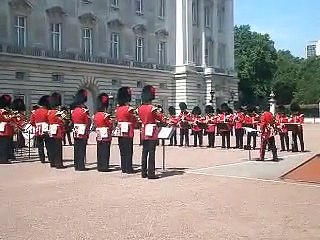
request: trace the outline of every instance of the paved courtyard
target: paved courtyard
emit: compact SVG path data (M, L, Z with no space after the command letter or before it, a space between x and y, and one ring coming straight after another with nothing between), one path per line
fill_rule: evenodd
M141 179L139 173L132 175L125 175L118 170L119 160L119 152L115 140L112 146L111 161L116 171L109 173L99 173L96 170L95 144L88 145L87 166L93 170L86 172L73 172L73 148L68 146L64 148L65 163L69 168L62 170L51 169L47 164L42 166L37 159L24 157L12 165L0 165L0 239L24 240L79 239L120 239L231 239L300 239L320 239L320 185L281 181L279 177L320 151L320 125L305 125L305 140L307 152L295 154L290 152L279 152L281 162L257 162L248 160L248 150L221 150L219 136L216 149L166 147L166 171L162 174L162 147L157 148L157 166L162 178L155 180ZM141 149L139 145L135 145L134 161L136 169L139 169ZM252 159L258 158L258 151L252 151Z

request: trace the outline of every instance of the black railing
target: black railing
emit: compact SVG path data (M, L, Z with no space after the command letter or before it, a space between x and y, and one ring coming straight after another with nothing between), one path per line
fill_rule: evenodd
M116 59L90 55L64 51L47 50L34 47L21 47L13 45L5 44L0 44L0 52L4 52L14 54L18 54L30 56L42 57L60 59L73 60L83 62L87 62L105 64L119 65L124 66L136 68L140 68L160 70L167 71L173 71L175 67L168 65L163 65L151 63L133 61L133 60L120 59Z

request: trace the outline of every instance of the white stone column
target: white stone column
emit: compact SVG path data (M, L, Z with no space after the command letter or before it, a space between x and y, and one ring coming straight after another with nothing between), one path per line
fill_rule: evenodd
M184 28L185 25L184 20L184 16L183 5L184 0L176 0L176 66L183 66L185 63L185 47Z
M224 29L225 33L224 35L227 49L226 50L226 67L229 68L234 68L234 5L234 1L232 0L225 0L225 24Z
M198 13L199 19L199 27L201 34L201 64L204 69L206 66L205 56L206 40L205 30L204 15L204 0L199 0L199 15Z
M189 64L193 62L193 31L192 12L192 0L185 0L185 7L186 5L185 12L185 19L186 19L185 23L186 41L186 64Z

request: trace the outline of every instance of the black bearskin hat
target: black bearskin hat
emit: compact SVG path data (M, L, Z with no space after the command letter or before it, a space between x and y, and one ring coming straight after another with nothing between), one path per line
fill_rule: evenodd
M9 108L11 105L11 101L12 99L10 95L5 95L7 94L3 95L0 97L0 108Z
M155 99L155 88L153 87L154 86L149 85L145 86L142 90L142 93L141 97L142 103L148 103Z
M290 109L292 112L299 112L301 109L298 103L294 102L292 104L291 102Z
M233 110L230 108L228 108L227 113L229 114L233 114Z
M201 110L199 106L195 106L192 111L192 114L197 115L201 115Z
M223 112L218 108L217 107L216 112L217 114L221 114Z
M185 102L180 102L179 105L180 110L183 111L187 110L187 106Z
M55 92L50 96L50 107L54 108L60 106L61 106L62 102L61 99L61 95L59 93Z
M38 102L38 105L44 107L49 108L50 104L50 97L49 95L45 95L41 97Z
M131 89L128 87L122 87L118 90L117 95L117 100L119 105L122 106L126 104L127 103L131 102Z
M26 111L26 107L23 99L18 98L16 99L12 102L11 108L13 111L17 111L21 112Z
M81 89L76 93L75 98L75 102L80 105L85 103L86 102L87 102L88 93L87 90L83 89Z
M97 98L97 110L100 111L104 111L108 108L109 104L109 96L105 93L101 93Z
M224 112L228 112L229 108L228 104L226 103L222 103L221 106L221 111Z
M205 113L208 114L213 114L214 112L213 106L211 105L207 105L205 108Z
M171 105L168 109L169 114L171 115L175 115L176 113L176 109L172 106Z

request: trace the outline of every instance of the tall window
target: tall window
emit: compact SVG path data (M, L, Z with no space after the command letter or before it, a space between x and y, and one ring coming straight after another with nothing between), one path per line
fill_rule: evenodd
M136 40L136 61L141 62L145 61L144 60L144 38L140 37L137 37Z
M143 14L143 0L135 0L136 6L136 13L139 14Z
M120 37L118 33L112 33L111 36L111 44L110 48L111 52L111 58L118 59L119 59L119 53L120 41Z
M219 6L218 9L217 13L218 17L218 31L221 32L223 31L224 26L224 22L225 10L224 6Z
M214 56L212 55L214 55L213 50L213 44L214 44L212 40L208 40L206 41L205 52L205 62L207 66L213 66L213 60Z
M197 0L193 0L195 1L192 1L192 21L193 25L197 25L198 19L198 3L197 5L198 1Z
M198 44L194 43L193 46L193 62L197 64L198 62Z
M218 55L219 67L223 69L226 67L226 45L224 44L219 44Z
M205 7L204 12L204 16L205 20L204 18L205 26L206 27L210 27L210 9L209 7Z
M209 47L208 49L209 45L208 47L208 41L206 41L205 48L205 63L208 67L209 61Z
M160 18L164 18L165 16L166 10L165 12L166 4L166 0L159 0L159 16Z
M16 16L15 19L15 37L17 46L22 47L26 47L27 35L26 30L26 17L20 16Z
M82 48L83 54L87 55L92 55L92 29L88 28L83 28L82 31Z
M61 32L61 24L51 24L51 44L52 50L57 51L61 51L61 41L62 37Z
M166 43L164 42L159 42L158 45L158 63L164 65L166 64Z
M110 2L111 6L116 7L118 7L118 0L110 0Z

